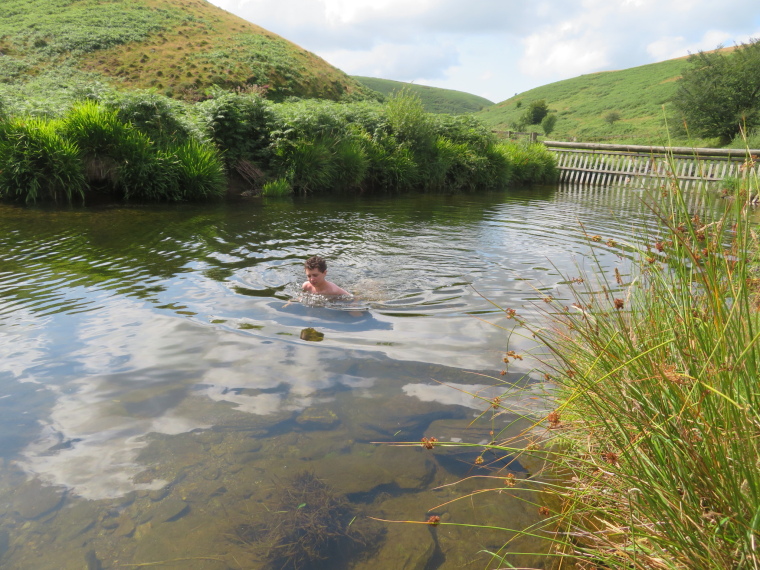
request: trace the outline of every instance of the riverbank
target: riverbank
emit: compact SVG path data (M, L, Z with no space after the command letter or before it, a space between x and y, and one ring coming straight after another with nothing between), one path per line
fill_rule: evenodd
M580 228L591 250L571 271L559 269L559 282L553 287L538 286L534 308L497 305L506 320L492 322L507 333L502 375L529 368L519 383L500 383L503 393L496 397L474 392L470 395L481 401L480 423L510 413L532 421L518 434L492 427L490 443L480 444L423 440L422 447L474 447L481 450L473 465L493 466L473 496L485 493L498 503L502 495L520 499L540 516L540 521L526 528L502 528L504 545L490 552L492 567L512 567L518 554L516 536L526 541L545 558L539 568L616 569L719 569L756 568L760 562L756 545L760 536L760 392L757 388L760 363L758 239L754 229L758 216L748 198L758 192L758 177L748 168L733 200L717 200L706 190L685 191L674 181L641 196L644 206L654 214L654 225L631 224L635 232L625 239ZM512 458L528 468L529 477L519 478L501 469L491 458ZM525 351L526 339L534 339L539 345ZM437 525L461 526L457 522L433 521ZM610 266L609 255L617 255L618 262Z
M549 350L542 367L557 389L556 407L540 422L552 435L548 471L567 483L545 486L542 529L554 537L550 553L559 567L627 569L663 568L716 569L756 568L760 562L756 544L760 536L760 413L758 328L756 215L743 199L732 201L720 216L710 217L695 194L685 194L675 183L646 199L660 221L658 229L636 237L636 243L611 243L606 236L587 236L595 248L610 247L633 250L636 256L629 272L596 269L567 276L575 299L570 307L553 306L546 314L550 326L533 330ZM740 197L757 193L757 178L745 178Z
M93 95L73 106L40 116L7 116L0 126L0 198L32 203L40 200L79 201L96 194L124 201L180 201L218 199L230 193L260 196L346 192L350 193L419 191L454 192L503 188L509 185L552 182L557 174L554 157L542 146L499 142L493 133L472 117L426 114L419 98L408 93L395 94L385 103L338 103L315 100L298 100L273 104L256 92L234 93L217 90L210 99L192 105L148 93L119 94L112 91Z

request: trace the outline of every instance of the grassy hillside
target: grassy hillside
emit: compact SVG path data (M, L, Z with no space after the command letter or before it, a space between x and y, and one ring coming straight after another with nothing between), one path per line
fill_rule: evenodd
M687 63L685 58L666 61L623 70L590 74L550 84L524 92L494 106L486 108L475 115L495 130L509 130L517 122L530 102L545 99L551 112L556 112L558 119L554 130L548 138L563 140L575 139L586 142L622 142L634 144L662 144L666 135L665 118L669 110L668 101L675 91L676 82ZM619 120L609 123L605 119L611 111L619 114ZM527 129L542 133L540 125L531 125ZM676 139L686 141L685 134L676 134ZM715 141L691 141L698 143L711 144ZM671 131L678 126L670 123Z
M492 101L475 95L459 91L419 85L408 83L376 78L357 76L353 77L367 87L384 95L389 95L394 92L406 89L420 98L426 111L433 113L447 113L457 115L477 112L494 104Z
M160 93L189 100L201 99L205 89L214 84L227 88L257 85L266 88L268 98L281 99L289 95L335 99L367 92L365 87L315 55L278 36L212 5L204 0L3 0L0 18L0 83L29 91L63 88L96 80L117 85L123 89L152 88Z

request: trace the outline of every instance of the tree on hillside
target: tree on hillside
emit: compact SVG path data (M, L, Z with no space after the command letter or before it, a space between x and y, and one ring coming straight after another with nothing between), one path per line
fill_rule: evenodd
M532 101L526 110L523 118L525 123L529 125L535 125L540 123L549 112L548 106L545 100L541 98L541 100Z
M616 122L621 119L621 115L618 111L612 110L605 114L603 118L606 123L612 125Z
M727 143L739 133L744 126L749 129L760 125L760 40L754 39L748 43L739 45L733 52L727 53L722 51L702 52L690 55L687 61L689 65L683 72L673 99L675 109L693 134L704 137L719 137L723 143Z
M557 121L557 116L554 112L545 116L541 122L541 126L544 132L544 134L548 136L553 131Z

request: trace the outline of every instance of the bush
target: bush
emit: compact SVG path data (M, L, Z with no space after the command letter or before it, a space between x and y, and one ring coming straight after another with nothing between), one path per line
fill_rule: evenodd
M436 131L432 115L426 112L419 96L404 90L400 90L389 97L384 107L385 117L391 132L399 145L407 145L418 159L424 160L432 155L436 140Z
M332 149L333 140L324 138L316 140L308 140L304 139L279 147L278 154L279 170L286 176L295 191L306 193L326 191L330 189L336 177L337 168Z
M368 189L401 192L411 190L420 186L422 179L422 175L412 152L408 147L398 145L392 136L376 138L366 135L360 140L368 160L364 184Z
M528 125L535 125L540 124L543 119L548 115L549 109L545 100L541 99L541 100L532 101L528 106L523 116L523 122Z
M686 122L691 132L702 137L719 137L723 144L729 143L742 129L750 129L760 126L760 94L756 86L760 83L760 40L752 40L748 43L739 45L732 53L725 53L721 51L701 52L688 56L688 64L677 84L677 90L673 98L673 103L680 118Z
M62 135L76 142L85 158L101 158L106 156L116 158L121 154L119 148L125 140L129 138L134 129L119 118L116 111L108 109L93 101L85 101L72 108L68 114L62 121L60 128Z
M541 122L541 126L544 133L547 137L553 131L557 121L557 114L547 114Z
M614 110L606 113L603 118L605 122L611 125L620 120L621 116L619 112Z
M122 122L131 124L148 136L159 145L185 143L194 138L199 138L200 134L186 115L186 106L179 102L157 94L142 92L131 92L122 94L105 102L106 107L116 110L117 116Z
M240 159L267 164L271 157L270 146L270 132L274 125L274 116L271 104L258 94L218 93L214 98L197 104L195 110L204 129L223 154L224 160L228 168L234 167Z
M70 202L75 198L83 198L86 182L78 148L76 144L59 135L57 131L58 123L37 119L16 119L0 124L0 197L23 200L29 204L41 199L57 200L63 196Z

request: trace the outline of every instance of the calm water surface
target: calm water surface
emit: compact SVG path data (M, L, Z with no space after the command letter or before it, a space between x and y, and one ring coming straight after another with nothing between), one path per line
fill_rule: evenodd
M372 442L418 441L425 436L474 442L485 441L491 428L513 434L526 427L509 412L469 425L489 406L471 393L492 398L516 382L530 386L511 403L540 412L544 388L530 358L514 363L502 377L504 350L531 351L531 342L488 323L511 327L495 304L533 318L547 295L563 299L565 278L589 266L587 233L624 242L653 222L635 190L544 188L478 195L289 200L211 205L48 208L0 207L0 564L4 568L33 569L153 567L207 569L280 567L269 547L283 537L272 530L320 501L354 519L354 539L322 552L326 561L301 564L302 568L421 569L486 567L485 550L499 550L512 535L458 527L377 523L368 518L424 521L433 512L445 521L521 528L536 520L535 495L512 498L506 492L453 501L483 486L503 488L503 480L479 480L441 487L468 475L497 474L529 478L535 467L495 457L491 471L473 465L476 455L439 448L381 446ZM298 302L303 260L314 253L329 259L329 278L356 295L355 303L310 305ZM626 272L625 248L603 246L602 264ZM306 471L329 486L315 486L317 496L301 496ZM541 566L538 558L516 557L513 562ZM506 552L529 547L517 541Z

